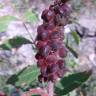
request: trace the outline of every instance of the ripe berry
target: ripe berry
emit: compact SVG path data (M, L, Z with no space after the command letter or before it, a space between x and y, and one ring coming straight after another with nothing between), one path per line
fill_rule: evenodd
M40 49L47 45L47 42L43 41L38 41L36 45L37 48Z
M66 17L64 18L69 17L70 11L70 9L68 5L66 4L62 4L59 9L59 13L62 14L60 15Z
M49 41L49 44L52 50L55 51L59 49L61 45L59 41L57 39L53 39L50 43Z
M42 47L40 50L40 54L45 57L48 56L48 55L50 52L51 51L50 46L47 45L47 46Z
M43 59L42 53L41 55L40 52L36 52L38 53L35 55L35 57L37 60L42 59Z
M37 40L47 40L48 38L48 31L46 30L44 30L37 35Z
M64 60L58 60L57 65L58 63L59 69L64 69L65 67L64 62L65 64Z
M45 9L42 14L41 18L46 22L52 21L53 20L55 15L54 12L54 11L46 9Z
M45 29L43 23L42 25L38 26L37 31L39 35L42 31L46 30Z
M40 67L44 65L44 59L39 59L37 62L37 66Z
M60 37L60 33L57 31L53 32L52 31L51 38L52 39L56 39Z
M67 53L67 50L63 47L58 50L59 52L59 56L62 58L66 57Z
M41 73L38 78L40 82L45 82L50 81L55 82L58 78L58 77L62 78L64 75L64 74L66 71L65 63L63 59L67 54L66 48L64 46L64 41L63 43L64 35L64 31L63 33L64 27L68 22L69 17L70 13L70 9L67 4L67 0L55 0L54 4L49 7L49 9L45 9L42 14L41 18L43 19L43 24L38 27L37 31L37 35L36 42L37 42L36 46L38 50L38 51L35 57L36 57L37 61L37 65L40 69L40 73Z
M46 58L47 64L50 65L55 64L56 63L58 58L54 55L48 55Z
M69 1L70 0L61 0L62 3L65 3Z

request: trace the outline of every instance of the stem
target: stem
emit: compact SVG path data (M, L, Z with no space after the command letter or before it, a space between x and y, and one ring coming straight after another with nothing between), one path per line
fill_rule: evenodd
M31 35L31 34L28 29L25 23L23 21L23 24L30 37L32 41L32 44L36 45L35 44L35 43Z
M34 41L32 36L30 32L29 31L29 30L24 22L22 22L25 28L31 39L31 41L34 46L31 47L34 49L36 49L35 45L36 45L35 41Z
M54 96L54 83L50 81L49 80L47 89L48 93L48 96Z

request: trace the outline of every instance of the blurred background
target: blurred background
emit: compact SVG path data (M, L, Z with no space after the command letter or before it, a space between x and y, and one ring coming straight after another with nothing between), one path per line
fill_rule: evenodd
M79 54L78 58L76 58L69 52L67 57L66 58L66 66L69 68L70 72L77 72L89 69L91 68L93 70L93 74L92 75L87 82L76 91L72 92L71 95L72 96L96 96L96 0L70 0L69 3L69 4L72 8L72 12L70 18L70 24L69 24L64 27L65 38L65 42L67 38L68 40L68 44ZM42 23L41 16L42 11L50 5L55 0L0 0L0 44L2 44L9 39L10 39L16 36L21 36L34 41L37 33L37 26L41 24ZM11 50L7 50L3 48L0 48L0 92L4 91L5 92L7 90L6 87L7 86L5 82L10 76L28 66L36 64L35 56L36 52L36 49L30 44L23 44L21 47L17 48L12 48ZM30 31L28 33L25 28L23 22L25 22L28 30ZM75 32L78 35L74 35ZM74 34L72 35L69 34Z

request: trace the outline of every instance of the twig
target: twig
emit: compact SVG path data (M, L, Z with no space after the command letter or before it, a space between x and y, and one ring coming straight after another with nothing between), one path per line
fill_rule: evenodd
M15 7L11 2L10 0L6 0L5 4L10 5L14 12L13 14L15 14L16 12L17 16L14 16L21 21L22 21L23 24L30 37L32 41L32 45L33 43L35 46L35 42L32 37L31 34L28 29L25 23L23 22L25 21L22 15L23 14L19 14L21 13L17 11Z
M23 24L26 30L30 37L32 41L32 45L33 43L35 46L35 42L32 37L32 36L27 27L25 23L23 21Z

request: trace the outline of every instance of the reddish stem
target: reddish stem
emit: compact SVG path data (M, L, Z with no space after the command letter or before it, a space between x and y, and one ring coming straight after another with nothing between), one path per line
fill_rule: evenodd
M48 93L48 96L54 96L54 83L50 81L49 80L47 89Z

